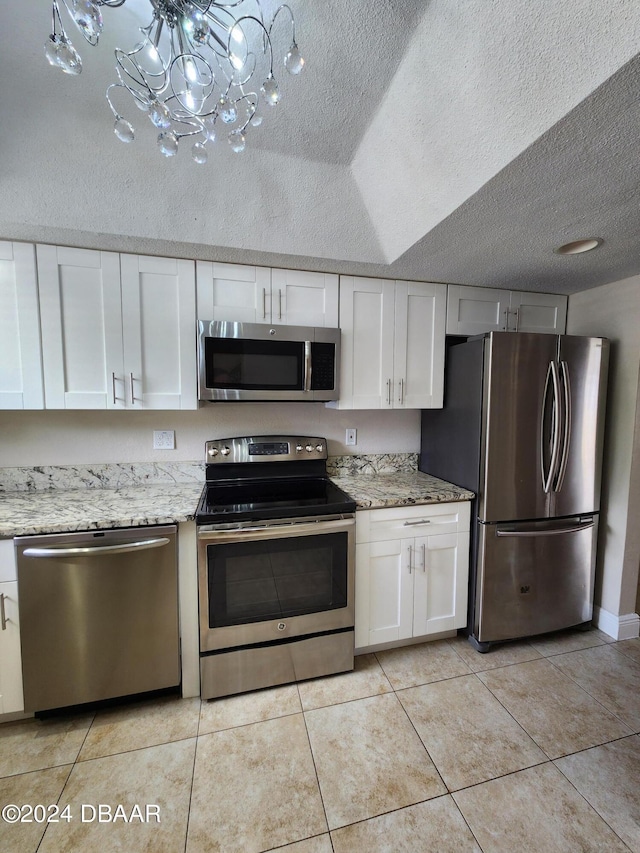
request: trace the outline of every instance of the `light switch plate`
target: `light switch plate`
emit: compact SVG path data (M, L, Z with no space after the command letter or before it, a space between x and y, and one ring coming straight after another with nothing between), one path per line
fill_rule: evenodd
M175 430L153 430L153 449L175 449Z

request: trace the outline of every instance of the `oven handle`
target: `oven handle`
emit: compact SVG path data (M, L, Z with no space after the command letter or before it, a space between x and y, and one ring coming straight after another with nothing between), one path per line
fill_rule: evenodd
M267 522L249 527L222 530L204 526L198 529L198 540L203 541L242 539L247 533L253 538L281 538L301 534L326 533L342 531L348 531L355 523L354 517L343 517L329 520L321 518L317 521L296 521L271 523Z

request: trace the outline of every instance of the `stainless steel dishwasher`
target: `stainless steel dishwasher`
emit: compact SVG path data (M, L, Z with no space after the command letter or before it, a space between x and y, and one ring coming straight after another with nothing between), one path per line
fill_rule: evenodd
M145 692L178 685L180 681L176 539L176 525L19 537L14 540L16 547L25 710L35 712Z

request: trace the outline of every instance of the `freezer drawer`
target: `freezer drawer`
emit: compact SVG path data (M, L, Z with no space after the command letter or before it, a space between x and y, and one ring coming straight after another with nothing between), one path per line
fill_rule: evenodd
M481 643L518 638L561 629L592 620L594 577L598 516L594 515L523 523L479 524L479 541L473 619L473 636Z

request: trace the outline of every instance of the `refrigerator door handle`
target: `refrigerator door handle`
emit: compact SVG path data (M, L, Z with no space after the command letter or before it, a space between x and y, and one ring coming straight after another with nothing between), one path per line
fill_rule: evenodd
M550 493L554 476L557 468L560 449L560 428L559 405L560 394L558 369L555 361L551 361L548 368L543 398L545 402L541 417L540 444L542 484L545 495ZM547 397L550 378L553 391L551 415L552 446L548 472L545 475L545 463L544 448L545 438L544 429L547 406Z
M569 526L547 529L525 530L504 529L496 528L496 537L543 537L551 535L557 535L581 531L593 527L595 522L592 518L589 522L583 523L573 524Z
M562 450L554 491L559 492L563 484L566 472L569 454L571 430L571 392L568 365L566 361L560 361L560 373L562 381L563 393L563 401Z

